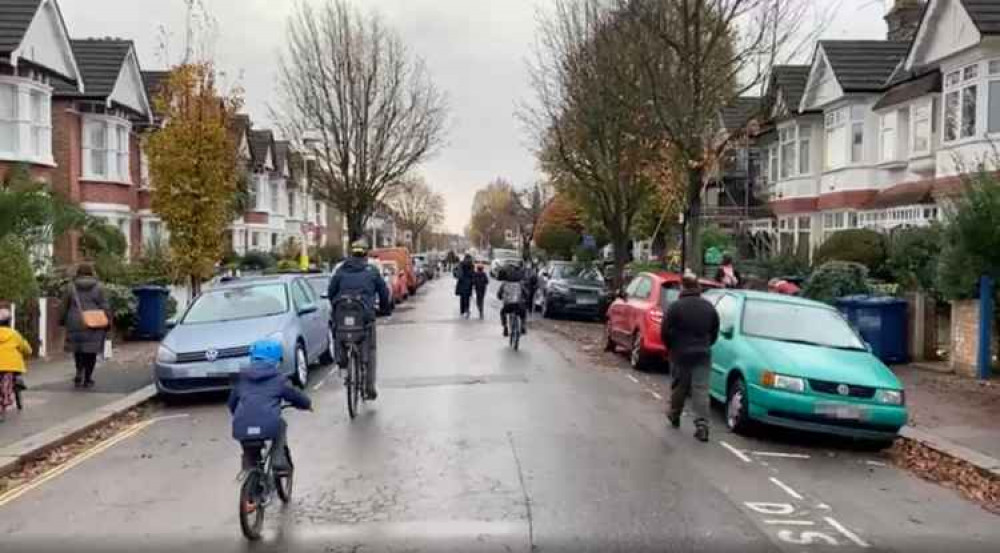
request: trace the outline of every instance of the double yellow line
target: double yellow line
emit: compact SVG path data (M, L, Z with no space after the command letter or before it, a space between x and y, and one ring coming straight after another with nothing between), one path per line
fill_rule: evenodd
M120 433L107 439L91 448L75 456L67 462L44 473L40 476L0 495L0 508L32 490L61 475L91 458L109 449L119 443L139 433L154 423L157 419L150 419L132 425Z

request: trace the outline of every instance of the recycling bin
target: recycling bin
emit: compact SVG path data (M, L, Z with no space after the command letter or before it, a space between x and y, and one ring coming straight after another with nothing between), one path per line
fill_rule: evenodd
M873 354L885 363L908 363L907 336L907 302L903 299L892 297L858 296L849 296L837 300L836 305L871 348Z
M138 300L136 325L132 336L139 339L160 340L166 333L167 308L169 295L169 290L161 286L142 286L132 289Z

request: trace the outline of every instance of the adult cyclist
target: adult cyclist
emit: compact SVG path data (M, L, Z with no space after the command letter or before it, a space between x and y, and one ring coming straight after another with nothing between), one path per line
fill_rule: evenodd
M335 314L338 300L345 297L356 297L365 305L370 331L363 346L368 350L368 364L365 400L373 400L377 398L376 381L376 356L377 346L375 316L375 299L377 294L382 313L391 313L392 305L388 290L378 269L367 261L368 247L362 239L353 243L351 247L351 254L336 272L331 279L328 291L328 297ZM343 345L338 343L336 348L338 365L342 368L346 367L347 360Z
M498 289L497 298L503 302L500 316L503 328L503 335L508 337L509 333L507 318L508 313L515 313L521 320L521 335L527 334L526 321L527 307L529 303L524 271L523 262L519 261L502 269L500 273L500 279L502 283Z

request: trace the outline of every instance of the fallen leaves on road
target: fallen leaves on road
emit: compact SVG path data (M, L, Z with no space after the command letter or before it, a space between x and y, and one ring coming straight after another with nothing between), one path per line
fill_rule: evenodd
M946 455L915 440L900 438L888 452L891 458L896 465L907 469L924 479L956 490L969 499L976 502L989 511L1000 516L1000 478L959 459Z
M112 419L87 432L74 440L45 452L35 459L22 464L17 470L4 476L0 477L0 494L8 491L31 481L51 470L67 462L126 429L147 418L151 408L147 405L135 408Z

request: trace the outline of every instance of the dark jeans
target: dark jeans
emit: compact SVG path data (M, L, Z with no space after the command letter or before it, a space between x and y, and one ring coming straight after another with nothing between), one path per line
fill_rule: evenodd
M710 417L709 381L711 369L711 357L708 353L689 355L670 355L672 377L670 406L668 414L674 418L681 417L686 399L690 396L696 424L709 425Z
M282 418L280 422L278 435L272 440L273 460L273 467L277 470L290 469L288 459L285 453L285 447L287 443L287 424ZM249 442L241 442L243 449L242 466L244 470L252 469L260 461L261 449Z
M86 353L76 352L74 355L74 359L76 370L76 376L75 380L83 382L91 381L97 358L97 353Z
M461 294L460 297L460 314L465 314L469 312L471 295Z
M505 304L501 311L501 322L504 329L508 329L507 322L507 314L512 313L516 313L521 319L521 326L522 332L526 327L526 318L527 312L525 308L522 304Z
M367 376L366 389L370 394L376 391L377 344L377 325L373 323L369 326L368 335L358 349L363 357L362 361L367 365ZM346 368L347 364L346 346L343 342L339 342L336 349L337 355L337 365L342 368Z
M481 319L483 316L484 311L485 289L481 294L478 290L476 293L476 303L478 311Z

